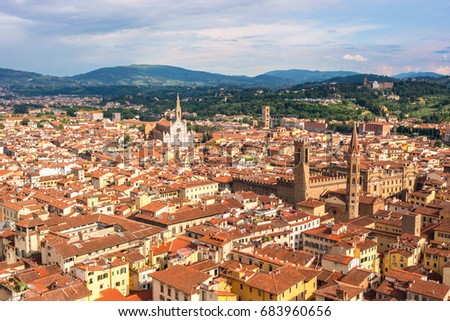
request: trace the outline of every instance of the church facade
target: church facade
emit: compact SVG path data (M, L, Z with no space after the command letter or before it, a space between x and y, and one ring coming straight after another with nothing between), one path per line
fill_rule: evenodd
M186 122L182 120L182 115L179 96L177 94L177 98L175 112L175 121L171 122L167 121L166 119L162 119L158 122L157 122L155 127L152 131L153 138L161 140L167 147L194 148L194 133L188 130Z

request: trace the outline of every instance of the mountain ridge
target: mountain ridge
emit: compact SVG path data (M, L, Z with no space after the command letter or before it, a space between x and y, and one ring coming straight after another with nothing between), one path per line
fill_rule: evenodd
M134 64L132 65L118 66L98 68L88 72L72 76L60 77L40 74L35 72L23 71L11 69L0 68L0 86L37 86L50 87L67 86L71 87L80 86L189 86L209 86L213 87L220 86L259 87L278 88L289 87L305 83L330 82L334 81L341 82L359 82L363 74L352 71L327 71L300 69L273 70L252 77L244 75L227 75L203 71L186 69L181 67L166 65ZM426 72L419 73L404 73L389 77L374 75L370 75L371 81L375 79L389 81L401 79L420 77L431 77L436 78L445 76L436 73Z

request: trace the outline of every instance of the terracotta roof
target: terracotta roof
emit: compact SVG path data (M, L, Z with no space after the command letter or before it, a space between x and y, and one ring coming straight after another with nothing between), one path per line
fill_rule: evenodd
M344 283L350 284L358 287L366 281L368 281L368 279L373 272L363 269L353 269L347 273L340 281Z
M193 268L182 265L175 265L167 269L149 274L149 276L169 286L186 294L191 295L199 292L200 285L205 283L209 279L213 277L206 273L197 270Z
M246 281L246 284L255 288L260 289L266 292L272 293L278 295L282 293L300 282L306 280L305 274L301 271L293 267L289 266L284 266L270 273L262 272L258 272L256 273Z
M450 293L450 286L439 284L435 282L419 280L414 280L410 285L407 291L424 296L439 300L448 300Z
M90 290L88 290L85 284L79 279L75 279L73 283L65 287L59 288L43 293L39 295L30 296L25 298L24 301L73 301L80 300L84 298L88 297L92 294Z
M316 296L322 296L329 299L333 301L348 301L350 300L359 294L363 293L365 289L337 281L337 285L333 285L326 287L320 288L314 292Z

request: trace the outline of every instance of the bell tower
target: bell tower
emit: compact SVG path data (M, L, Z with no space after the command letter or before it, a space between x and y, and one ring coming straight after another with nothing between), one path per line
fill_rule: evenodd
M295 203L301 202L307 200L309 196L308 194L309 190L310 176L309 151L309 143L305 140L295 140L294 143L294 199Z
M348 220L356 218L359 216L359 202L360 180L360 151L357 132L356 123L355 123L350 143L349 149L347 155L347 161L348 165L347 176L346 203L346 214Z
M181 114L182 116L181 110L179 94L177 93L176 109L175 111L176 121L181 121Z

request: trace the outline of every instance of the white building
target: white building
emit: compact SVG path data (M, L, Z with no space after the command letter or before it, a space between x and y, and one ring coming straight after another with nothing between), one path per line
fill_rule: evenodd
M163 142L170 146L190 148L188 147L194 147L194 135L192 131L188 131L187 127L186 122L182 120L182 116L179 97L177 94L177 100L175 114L176 118L174 122L170 124L169 132L166 132L163 137Z

